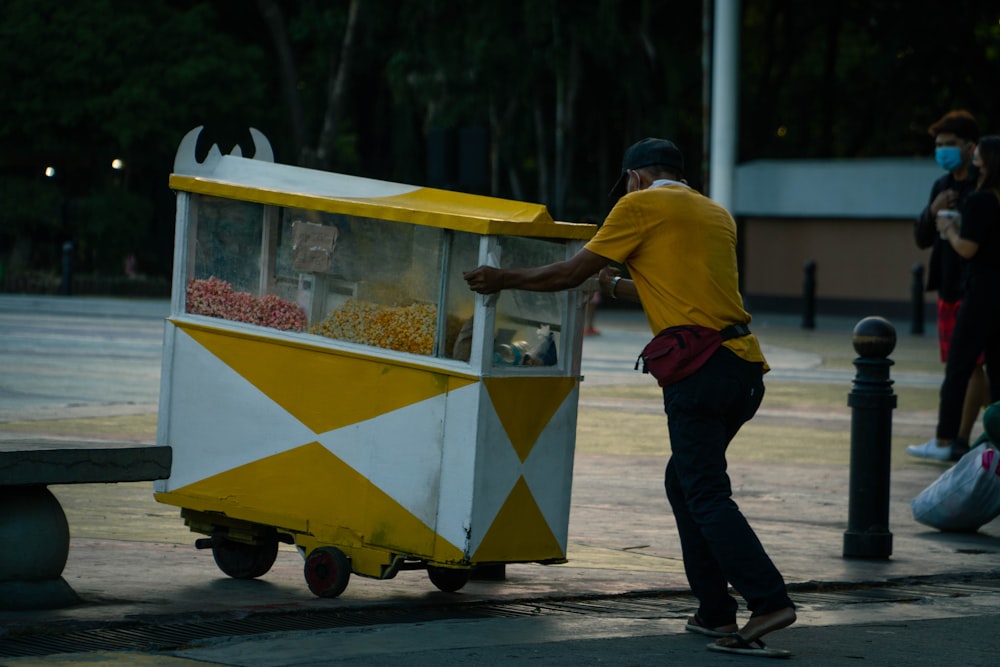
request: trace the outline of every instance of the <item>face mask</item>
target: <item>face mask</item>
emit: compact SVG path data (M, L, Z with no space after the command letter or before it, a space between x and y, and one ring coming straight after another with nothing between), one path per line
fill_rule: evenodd
M935 153L935 160L943 169L949 172L953 171L961 166L963 162L961 155L961 148L953 146L944 146L936 148Z

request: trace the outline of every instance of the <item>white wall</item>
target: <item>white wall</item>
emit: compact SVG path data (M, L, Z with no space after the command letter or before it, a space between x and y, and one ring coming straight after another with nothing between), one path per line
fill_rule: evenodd
M748 162L737 166L735 176L735 195L732 210L735 216L813 218L879 218L914 219L927 204L932 183L945 172L930 158L922 159L871 158L848 160L764 160Z

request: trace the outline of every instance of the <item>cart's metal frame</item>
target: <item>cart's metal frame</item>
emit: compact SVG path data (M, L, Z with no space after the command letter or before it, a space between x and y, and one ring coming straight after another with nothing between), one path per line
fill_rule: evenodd
M579 289L562 294L561 350L556 366L506 368L493 363L496 297L476 296L471 353L468 362L443 357L444 308L439 309L435 355L423 356L185 313L185 286L195 274L195 241L202 196L250 202L263 206L260 279L262 294L273 279L278 208L290 207L441 228L447 250L453 230L479 234L479 263L500 265L504 236L550 239L562 244L569 258L597 228L553 221L543 206L432 190L319 172L221 153L214 146L203 163L193 159L199 127L182 140L170 182L178 197L172 307L165 334L158 440L175 448L171 478L156 483L156 499L180 507L190 529L209 536L196 544L213 550L218 566L232 577L256 577L266 572L276 558L278 542L294 543L304 557L306 581L316 595L339 596L352 573L386 580L402 569L427 567L433 583L445 591L459 588L476 565L516 562L564 562L582 340L582 309L589 294ZM440 303L447 303L450 252L442 252ZM360 395L390 397L384 410L361 402ZM259 154L271 155L263 137L253 131ZM296 389L306 406L296 405Z

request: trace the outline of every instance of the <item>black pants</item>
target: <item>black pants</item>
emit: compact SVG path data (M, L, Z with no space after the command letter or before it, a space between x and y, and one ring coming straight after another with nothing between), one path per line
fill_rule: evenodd
M938 424L936 434L937 438L950 440L957 437L962 415L965 395L969 380L975 368L980 352L984 354L986 372L990 387L991 403L1000 400L1000 305L996 295L985 295L970 291L963 301L958 311L949 349L945 370L945 377L940 391Z
M686 575L692 591L699 601L699 616L712 628L736 622L737 601L728 593L728 584L732 585L746 601L752 614L763 614L794 606L788 596L784 581L731 496L732 492L725 455L727 447L741 426L754 415L763 397L762 365L744 361L726 348L720 348L699 371L684 380L663 388L664 404L668 420L672 456L666 468L665 489L677 523Z

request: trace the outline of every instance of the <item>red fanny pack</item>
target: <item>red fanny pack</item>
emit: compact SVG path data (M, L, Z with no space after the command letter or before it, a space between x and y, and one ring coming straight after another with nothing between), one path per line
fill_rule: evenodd
M720 331L697 325L681 325L666 328L657 334L643 349L636 361L635 370L639 370L639 365L642 361L642 372L652 374L661 387L678 382L694 373L709 359L725 340L750 335L750 330L746 324L733 324Z

